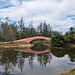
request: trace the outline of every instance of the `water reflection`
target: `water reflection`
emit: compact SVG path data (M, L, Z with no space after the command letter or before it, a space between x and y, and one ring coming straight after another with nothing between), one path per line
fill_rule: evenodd
M22 51L20 48L19 50L17 49L18 50L14 49L15 50L11 49L9 50L4 50L6 51L2 50L4 51L1 50L0 55L0 75L39 75L37 74L42 75L57 75L57 74L68 70L73 67L75 67L75 56L74 52L75 54L75 49L68 49L62 50L64 49L60 50L56 49L52 49L51 52L43 53L40 54L36 53L30 53L24 52L23 48Z
M41 43L37 44L39 43L35 44L33 45L35 46L31 47L32 50L37 51L43 51L49 48L48 47L48 46L44 44L39 44Z
M5 51L0 53L0 64L4 69L4 73L6 73L6 75L9 73L11 72L9 71L14 71L14 70L17 65L18 69L20 69L21 72L23 72L23 69L25 65L25 60L27 60L31 68L33 68L33 65L35 56L37 56L37 60L39 64L46 67L46 64L49 63L50 63L51 57L50 53L37 54L29 53L19 52L12 50L7 50Z
M50 53L42 53L44 54L39 54L37 55L37 59L40 64L41 65L46 67L46 65L48 62L49 64L52 58Z
M41 44L34 44L34 46L30 48L22 49L15 49L15 51L25 52L34 53L40 54L43 53L50 52L50 51L47 45Z
M53 55L60 58L60 57L64 57L64 55L68 54L70 58L71 61L74 62L75 62L75 48L70 48L58 49L52 48L51 51Z
M31 53L35 53L39 54L43 53L50 52L49 48L45 50L41 51L37 51L30 49L32 48L28 48L26 49L15 49L15 51L26 52Z
M0 53L1 54L0 59L0 65L2 65L4 69L4 73L7 73L5 74L7 75L8 72L9 74L9 71L11 68L13 72L15 65L16 67L17 61L16 62L17 57L17 53L12 50L10 51L5 51Z

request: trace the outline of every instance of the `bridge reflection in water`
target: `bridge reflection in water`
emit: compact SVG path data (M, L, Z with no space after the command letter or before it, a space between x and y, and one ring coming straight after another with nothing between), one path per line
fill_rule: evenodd
M35 51L29 48L25 48L27 49L14 49L14 51L26 52L31 53L35 53L39 54L43 53L50 52L49 48L43 51ZM3 52L7 50L8 49L4 50L0 50L0 52Z
M0 75L3 74L3 75L12 75L13 72L13 75L18 75L17 73L20 73L19 75L22 75L22 72L24 72L24 74L23 75L25 75L25 72L28 72L29 73L29 71L31 71L30 69L28 71L25 71L25 68L26 68L26 70L27 70L27 68L29 68L28 66L30 66L32 70L34 68L35 62L38 62L42 66L46 67L47 63L50 63L51 60L51 54L49 53L49 49L47 49L43 51L35 51L29 48L26 49L10 49L9 51L7 48L6 50L0 50L1 52L0 52L0 66L5 69L2 70L2 73L0 73ZM15 70L17 71L15 74ZM37 60L35 60L35 57ZM30 74L33 75L33 74ZM15 69L15 68L17 68ZM46 52L47 52L47 53ZM33 65L34 64L34 65ZM1 69L1 68L0 68ZM38 74L38 73L37 73ZM29 75L29 74L28 74Z
M45 53L50 51L48 46L43 44L39 44L41 43L37 44L33 44L35 45L30 48L24 49L16 49L15 51L25 52L34 53L40 54L41 53Z
M37 74L42 75L55 75L68 70L71 68L74 68L75 66L75 49L59 50L53 49L52 48L50 52L44 53L45 52L49 49L43 50L45 51L40 51L41 54L36 54L38 52L39 53L39 51L35 51L30 49L28 51L28 47L27 49L18 49L14 50L16 49L4 50L0 50L0 75L39 75ZM36 53L35 53L33 52L37 52Z
M35 53L39 54L43 53L50 52L49 48L43 51L35 51L29 48L25 49L15 49L15 51L26 52L31 53Z

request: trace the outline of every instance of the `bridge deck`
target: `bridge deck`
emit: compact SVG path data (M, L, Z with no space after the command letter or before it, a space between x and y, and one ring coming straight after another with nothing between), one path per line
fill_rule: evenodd
M51 38L39 36L35 36L37 37L32 37L19 40L13 41L16 42L24 42L24 41L28 43L29 43L34 40L37 39L43 39L49 41L51 40Z

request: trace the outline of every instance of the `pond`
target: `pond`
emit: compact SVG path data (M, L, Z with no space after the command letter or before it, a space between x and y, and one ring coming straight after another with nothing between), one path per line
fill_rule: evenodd
M34 53L30 52L25 52L25 49L21 49L23 50L19 49L19 50L13 49L7 50L9 49L5 50L0 50L0 75L56 75L63 72L68 70L72 68L75 68L75 49L72 48L72 49L69 48L60 50L58 49L53 49L55 48L51 49L50 48L49 52L38 53L36 52L37 53L32 52ZM43 49L44 47L42 48L38 45L40 47L35 47L34 47L30 49L35 49L37 51L38 48L41 49L39 48ZM44 51L45 50L47 49L44 49ZM43 50L41 50L41 51L42 52ZM45 47L47 48L47 46Z

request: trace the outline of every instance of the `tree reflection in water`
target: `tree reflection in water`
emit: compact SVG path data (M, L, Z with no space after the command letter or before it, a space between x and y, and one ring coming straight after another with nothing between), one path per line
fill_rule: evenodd
M16 51L12 49L11 50L7 50L3 52L0 52L0 67L1 65L3 69L4 67L4 72L1 72L5 75L12 75L10 74L12 70L12 73L14 71L17 66L18 70L20 69L21 72L24 72L26 70L23 68L27 68L24 66L29 65L31 68L32 69L37 65L33 65L36 64L35 61L38 63L39 63L39 65L43 66L41 67L46 67L48 63L50 63L52 59L52 57L53 55L59 58L62 57L67 54L70 56L70 60L73 62L75 62L74 57L75 59L75 49L60 49L62 50L58 49L52 49L51 52L38 54L36 53L31 53L23 52L19 50L20 51Z
M52 48L51 51L51 53L55 56L61 58L59 57L64 57L64 55L68 54L70 58L71 61L74 62L75 62L75 48L66 48L60 49L56 48Z
M50 63L51 59L52 58L50 53L45 53L41 54L37 54L37 58L39 58L37 60L40 64L41 65L46 67L46 64L49 63Z
M5 71L3 72L7 74L5 75L10 74L10 70L11 71L13 72L15 68L16 67L21 70L22 73L23 71L23 70L26 64L25 65L25 60L27 60L31 68L33 69L34 65L33 64L35 59L33 58L37 58L37 62L41 65L46 67L47 62L48 63L50 63L51 59L51 57L50 53L37 54L33 53L28 53L24 52L16 51L12 49L11 50L7 50L3 52L0 52L0 64L4 69Z
M13 72L15 65L16 67L17 61L17 52L15 52L12 50L8 51L10 50L2 52L1 53L0 64L3 66L6 74L10 72L9 71L11 68Z
M41 64L42 67L46 67L48 63L50 63L52 59L52 56L55 56L59 58L62 57L64 57L64 55L68 54L70 58L71 62L75 62L75 49L71 48L73 49L67 48L69 49L53 49L55 48L51 49L51 52L38 54L36 53L30 53L19 51L21 50L17 51L13 50L14 49L3 51L5 52L0 52L0 67L1 65L3 69L4 68L3 72L0 72L0 74L3 73L1 74L8 75L12 75L10 74L12 70L12 72L14 72L16 67L17 67L19 71L19 68L21 72L24 72L26 70L23 68L27 68L24 66L28 65L32 68L31 69L35 68L33 67L37 65L34 65L36 60L37 64L38 62L40 66Z

